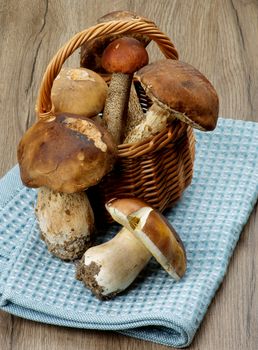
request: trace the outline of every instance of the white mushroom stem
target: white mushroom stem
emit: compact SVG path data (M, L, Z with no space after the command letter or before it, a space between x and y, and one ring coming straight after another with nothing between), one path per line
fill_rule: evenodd
M153 105L147 111L145 119L142 120L140 124L136 125L128 134L123 143L132 143L144 140L145 139L156 134L161 131L166 127L167 123L175 119L173 113L169 110L159 106L157 103L153 103Z
M94 228L94 217L93 212L85 192L69 194L57 192L53 192L50 188L42 187L38 191L38 197L36 207L36 214L41 232L42 236L48 247L49 251L59 258L66 260L73 260L82 256L82 255L89 246L91 242L91 238Z
M120 144L122 136L126 118L123 117L127 114L128 103L130 92L130 88L132 80L132 75L121 73L113 73L111 79L108 91L108 95L107 97L103 114L103 120L106 125L107 129L111 134L116 144Z
M138 125L144 120L146 116L143 111L134 85L132 82L131 88L129 101L128 106L128 110L127 121L124 134L125 138L126 138L129 133Z
M115 237L109 241L100 245L92 247L86 251L81 261L77 271L77 277L85 283L95 295L102 299L109 298L126 289L135 279L140 272L146 265L149 261L151 257L150 253L140 241L129 231L125 228L123 228Z

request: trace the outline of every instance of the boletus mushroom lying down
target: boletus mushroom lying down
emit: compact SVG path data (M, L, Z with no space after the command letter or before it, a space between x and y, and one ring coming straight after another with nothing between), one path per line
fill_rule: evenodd
M163 59L147 65L136 72L135 77L140 83L146 94L151 99L152 103L146 114L146 118L126 135L124 143L131 143L148 138L159 132L166 127L167 123L176 119L188 124L195 128L205 131L212 131L216 126L218 117L219 105L218 96L214 88L207 78L193 66L181 61L169 59Z
M106 173L112 169L116 155L116 148L111 137L107 131L91 119L81 116L65 113L56 115L44 120L40 120L27 130L20 142L18 148L18 158L22 182L29 187L39 188L36 209L36 214L41 232L50 252L62 259L71 260L81 257L85 250L90 245L94 226L94 217L91 207L84 190L98 183Z
M88 288L98 297L102 299L107 299L112 297L126 289L135 279L139 273L146 265L149 261L152 255L168 273L172 277L177 280L183 276L186 270L186 253L182 242L171 224L167 221L163 215L143 201L135 198L126 198L122 199L113 199L106 204L106 208L116 222L120 223L123 227L119 233L109 241L100 245L89 248L85 253L77 267L77 278L83 281Z

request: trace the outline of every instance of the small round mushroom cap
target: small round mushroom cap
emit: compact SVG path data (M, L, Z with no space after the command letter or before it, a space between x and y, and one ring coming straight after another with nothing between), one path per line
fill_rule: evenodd
M21 178L24 184L29 187L40 187L45 186L55 191L69 193L80 192L98 183L112 168L114 164L116 153L116 147L110 134L102 127L97 123L88 118L69 114L61 114L46 120L40 120L27 130L20 142L18 148L18 160L21 174Z
M54 81L51 93L51 98L54 106L55 112L69 113L91 117L96 115L101 112L104 108L105 101L107 96L108 87L103 78L98 74L88 69L82 68L62 68L60 72Z
M151 253L160 264L173 278L178 279L182 277L186 270L186 255L183 243L172 226L161 213L151 207L143 201L136 198L124 198L120 199L115 199L111 200L106 204L106 208L114 220L122 225L126 228L138 238Z
M106 71L110 73L117 73L132 74L139 69L148 63L148 54L146 50L142 44L136 39L127 37L123 37L115 40L104 50L101 62Z
M111 21L118 21L122 20L126 21L133 20L142 20L148 23L154 23L154 22L145 17L139 15L135 13L130 11L123 10L121 11L114 11L107 14L101 17L97 20L97 23L103 23ZM138 35L140 34L136 33L134 34L138 34Z
M101 59L104 49L114 40L124 36L124 34L112 34L110 35L105 35L95 39L88 41L82 45L81 50L81 57L80 62L81 66L92 69L92 70L103 73L105 72L101 64ZM103 23L111 21L123 21L136 20L141 19L148 23L154 23L146 18L129 11L114 11L103 16L97 20L97 23ZM140 33L127 33L126 35L134 38L141 42L145 47L148 45L151 40L148 36Z
M192 66L186 63L177 60L165 59L150 64L140 69L135 76L140 82L146 93L154 103L174 113L176 117L184 122L189 124L193 127L205 131L213 130L216 126L219 108L219 102L217 94L213 86L205 76Z

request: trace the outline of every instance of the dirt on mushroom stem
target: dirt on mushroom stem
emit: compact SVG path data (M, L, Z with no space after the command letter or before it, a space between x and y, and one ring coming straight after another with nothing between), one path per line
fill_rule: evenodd
M77 278L84 282L87 287L100 299L110 299L127 288L135 279L151 258L151 255L141 242L129 231L125 228L122 228L116 235L114 238L102 244L90 248L86 251L77 268Z

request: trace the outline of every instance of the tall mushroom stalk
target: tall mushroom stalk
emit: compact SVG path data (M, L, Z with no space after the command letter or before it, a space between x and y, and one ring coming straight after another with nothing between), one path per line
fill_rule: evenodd
M115 237L109 241L100 245L91 248L86 251L77 268L77 278L83 281L90 290L97 296L102 299L110 298L121 292L131 284L149 261L152 255L173 278L178 279L184 275L186 268L186 256L183 244L173 228L159 212L150 207L144 202L135 198L127 198L123 199L116 199L107 203L106 207L113 219L124 226L120 232Z
M121 142L126 121L127 110L133 74L134 72L144 66L148 63L148 55L143 45L138 41L136 39L124 37L115 40L107 46L103 53L101 62L105 70L112 74L103 115L103 120L117 145Z
M62 259L69 260L79 258L90 245L94 226L94 220L93 213L84 191L89 187L98 183L106 173L111 170L115 160L116 148L111 137L107 131L91 119L81 116L63 113L46 120L40 120L27 131L20 141L18 149L18 159L20 167L22 181L26 186L39 188L38 200L36 210L38 221L42 236L51 252Z
M128 104L127 119L125 128L124 133L124 137L130 133L133 130L140 124L145 120L146 116L141 106L136 90L134 83L135 82L132 82L129 100Z

